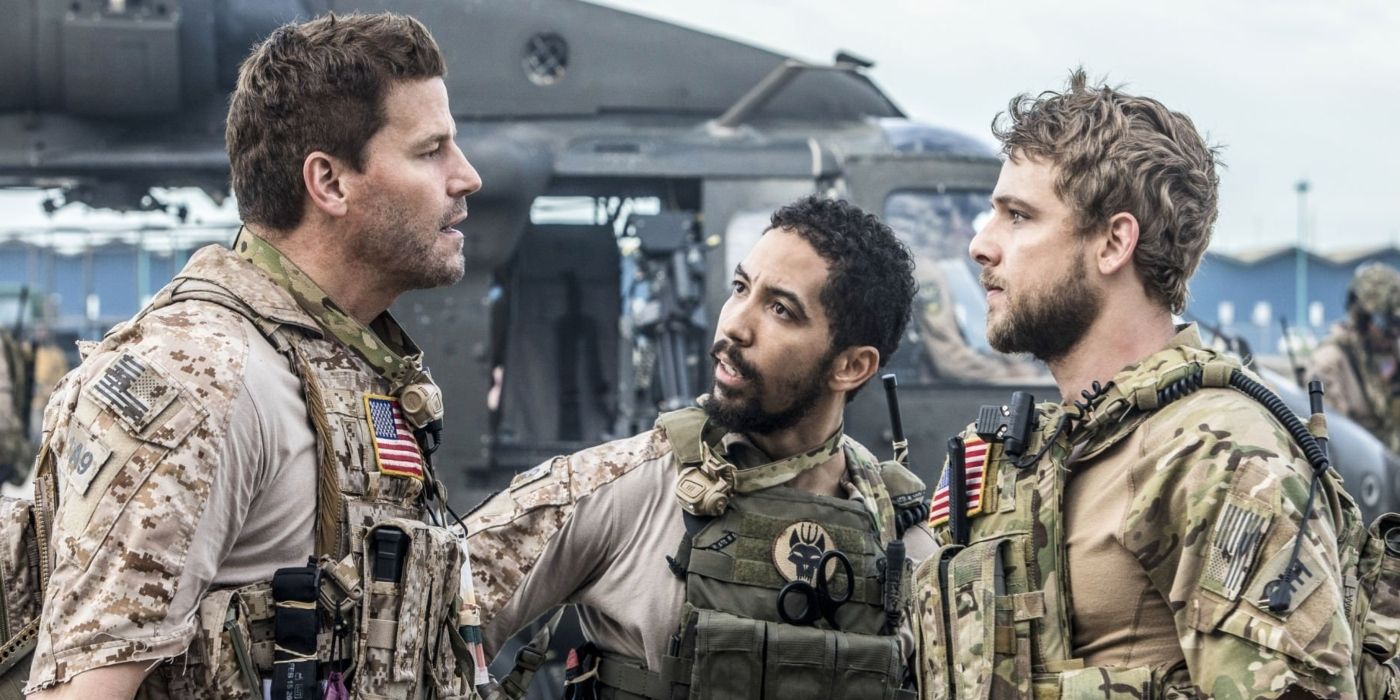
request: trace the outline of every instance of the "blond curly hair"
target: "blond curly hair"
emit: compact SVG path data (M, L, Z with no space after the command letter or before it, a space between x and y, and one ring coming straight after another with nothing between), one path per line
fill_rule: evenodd
M1064 92L1045 91L1036 96L1021 93L1010 101L1007 112L996 115L992 127L1006 157L1016 160L1026 156L1055 165L1055 191L1074 211L1076 231L1083 234L1101 230L1112 216L1123 211L1133 214L1141 228L1133 262L1150 296L1178 315L1185 309L1188 282L1207 248L1218 211L1218 148L1208 145L1187 115L1171 111L1155 99L1130 95L1108 85L1090 86L1083 68L1073 71Z

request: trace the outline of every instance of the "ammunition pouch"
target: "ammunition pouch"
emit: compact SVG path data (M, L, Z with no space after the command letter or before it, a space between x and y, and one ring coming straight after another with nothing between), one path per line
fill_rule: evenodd
M1400 666L1396 658L1400 653L1400 514L1390 513L1380 517L1369 527L1360 548L1356 577L1357 597L1352 610L1352 620L1357 647L1355 653L1358 688L1364 698L1400 698Z
M473 698L471 662L454 628L461 549L450 531L409 519L388 519L366 530L366 543L379 528L393 528L406 535L408 543L397 580L374 580L373 555L368 550L359 569L351 565L353 557L335 563L324 557L319 564L315 658L323 670L343 670L354 698L418 698L425 687L432 688L437 698ZM277 606L271 582L261 582L244 587L213 591L202 600L198 614L199 632L189 651L189 674L170 677L172 691L184 688L195 696L261 698L263 681L272 677L277 644L276 627Z
M1015 535L959 546L947 546L923 562L915 572L914 585L919 594L914 609L920 700L947 700L970 697L1002 699L1072 700L1087 697L1115 700L1195 698L1186 669L1164 669L1146 667L1085 667L1080 661L1040 662L1033 658L1033 624L1042 624L1046 611L1042 593L1018 591L1003 572L1020 564L1014 551L1025 542Z
M694 626L694 661L690 676L690 699L765 698L839 698L893 700L902 697L900 689L904 667L898 636L860 634L750 619L712 610L693 611L689 624Z
M365 591L354 645L356 662L353 684L355 697L396 698L407 700L417 697L423 679L430 679L440 698L466 697L473 688L459 686L456 671L458 665L457 648L453 643L459 573L462 566L462 550L452 532L414 520L394 518L377 523L366 530L365 543L374 542L374 532L384 528L397 529L408 537L407 553L398 580L378 580L373 554L366 550L362 569Z

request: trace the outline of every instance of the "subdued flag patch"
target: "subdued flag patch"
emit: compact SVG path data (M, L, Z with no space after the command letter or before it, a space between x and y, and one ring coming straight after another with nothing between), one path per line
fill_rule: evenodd
M365 404L372 435L377 463L381 473L423 479L424 464L420 448L404 420L397 399L386 396L365 394Z
M983 484L986 476L986 464L990 445L979 437L974 435L966 438L964 446L965 479L969 517L982 511ZM949 470L946 465L932 499L930 507L929 525L938 525L948 521L950 513L950 496Z
M130 353L122 353L102 374L91 387L90 395L117 415L132 433L139 433L173 401L177 393L156 370L142 359Z
M1238 598L1253 566L1256 553L1266 531L1269 519L1265 514L1231 499L1226 500L1209 541L1209 549L1203 583L1230 600Z

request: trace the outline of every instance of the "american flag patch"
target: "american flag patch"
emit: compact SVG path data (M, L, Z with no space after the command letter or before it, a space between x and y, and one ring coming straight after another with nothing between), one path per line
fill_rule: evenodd
M986 475L986 463L990 445L976 435L966 437L964 450L965 478L968 505L967 512L969 516L979 513L982 509L983 482ZM931 501L928 525L937 525L946 522L950 516L950 498L949 469L946 465Z
M376 459L381 473L414 478L422 480L424 465L422 454L417 442L403 419L398 400L393 397L365 394L365 404L373 441Z
M1206 562L1205 581L1214 584L1215 591L1232 601L1238 597L1252 568L1254 558L1269 524L1269 519L1264 514L1227 499L1211 537L1209 555Z
M108 367L92 386L91 395L109 408L133 431L141 431L175 399L177 392L170 387L154 368L141 359L128 353L124 353Z

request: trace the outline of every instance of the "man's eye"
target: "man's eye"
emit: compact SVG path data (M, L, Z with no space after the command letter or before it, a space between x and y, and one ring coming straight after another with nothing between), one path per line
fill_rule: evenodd
M736 280L731 282L731 290L733 294L741 294L746 288L745 284L740 281Z
M782 303L775 302L772 306L775 313L781 317L787 318L791 318L792 316L791 312Z
M1013 224L1020 223L1024 222L1028 217L1023 213L1012 209L1009 213Z

